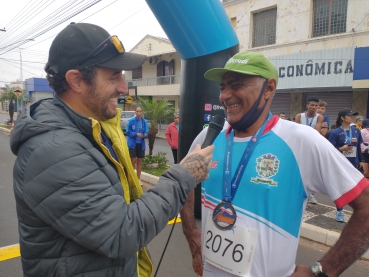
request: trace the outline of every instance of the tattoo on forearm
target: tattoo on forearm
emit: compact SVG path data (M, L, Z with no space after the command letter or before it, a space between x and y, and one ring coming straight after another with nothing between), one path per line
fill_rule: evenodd
M206 158L200 155L195 154L190 156L184 161L183 165L189 172L195 178L196 184L199 183L205 179L206 179L209 171L208 164L209 166L209 160Z

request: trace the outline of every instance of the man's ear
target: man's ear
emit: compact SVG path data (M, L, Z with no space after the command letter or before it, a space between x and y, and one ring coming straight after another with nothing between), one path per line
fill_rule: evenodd
M270 99L274 96L276 89L277 85L276 82L277 81L273 78L267 80L268 83L265 91L264 96L266 100Z
M78 93L79 93L83 90L84 84L85 86L81 73L77 70L73 69L68 71L67 72L65 75L66 80L72 90Z

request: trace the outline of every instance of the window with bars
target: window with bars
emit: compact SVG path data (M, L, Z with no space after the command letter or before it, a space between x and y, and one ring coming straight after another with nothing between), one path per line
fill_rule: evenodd
M142 79L142 66L136 69L132 70L132 79Z
M313 33L313 37L323 36L333 34L341 33L346 32L347 8L348 4L348 0L314 0L313 4L314 6Z
M254 13L253 18L253 41L252 46L255 47L266 45L275 44L276 42L276 30L277 12L277 8L268 10L257 13Z

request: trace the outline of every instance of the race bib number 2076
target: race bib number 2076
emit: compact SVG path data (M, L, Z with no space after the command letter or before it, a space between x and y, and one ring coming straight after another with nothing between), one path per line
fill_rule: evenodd
M206 262L207 262L229 273L240 276L249 276L250 274L252 264L258 237L258 231L254 229L250 229L241 225L237 224L230 230L221 230L216 227L212 220L211 213L209 213L206 223L203 245L203 251Z

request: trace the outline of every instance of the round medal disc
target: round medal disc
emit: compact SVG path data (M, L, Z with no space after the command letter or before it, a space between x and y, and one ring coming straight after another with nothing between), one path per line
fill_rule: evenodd
M222 202L216 206L213 212L212 219L216 227L220 229L221 230L231 230L234 225L236 221L237 215L236 217L236 212L231 203L229 202Z

